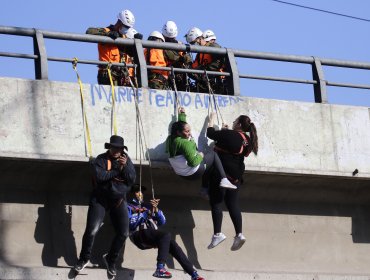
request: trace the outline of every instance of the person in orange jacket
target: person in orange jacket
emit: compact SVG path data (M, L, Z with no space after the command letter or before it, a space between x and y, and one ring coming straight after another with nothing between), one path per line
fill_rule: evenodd
M223 57L213 54L202 53L198 53L192 64L192 68L199 70L216 71L223 72L223 68L225 62ZM188 43L194 45L206 46L220 48L222 47L216 43L216 37L213 31L209 30L202 32L199 28L193 27L188 32L185 36ZM218 94L225 94L223 90L223 78L219 76L208 76L212 90ZM209 91L207 79L204 75L192 75L196 81L197 91L200 92L208 93Z
M168 71L162 70L156 70L148 70L148 79L149 87L155 89L163 89L167 88L168 84ZM144 50L144 55L146 59L147 64L154 66L166 67L167 65L165 60L164 53L163 49L152 49L148 48ZM149 41L153 41L164 42L165 40L162 34L158 31L153 31L148 38Z
M87 29L86 34L105 36L112 38L114 40L118 38L127 38L124 34L128 32L128 30L134 26L135 22L135 18L132 12L128 10L123 10L117 15L117 19L116 23L104 28L91 27ZM119 46L112 44L98 43L99 60L113 63L117 63L122 62L122 50L120 50ZM115 85L122 85L122 81L125 75L124 69L122 67L112 66L111 71L112 75L112 79ZM107 69L105 66L98 66L99 68L97 78L99 84L110 85L110 81ZM141 34L135 36L140 37Z

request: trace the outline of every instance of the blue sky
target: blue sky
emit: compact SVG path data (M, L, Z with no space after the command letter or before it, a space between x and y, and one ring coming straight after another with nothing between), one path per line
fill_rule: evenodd
M119 10L130 9L136 17L135 28L146 37L152 30L160 30L165 21L172 20L178 24L180 40L189 28L196 26L202 29L212 29L216 34L220 45L230 48L275 53L323 57L336 59L361 61L370 63L370 38L369 34L370 22L356 20L282 4L270 0L186 1L109 1L81 1L71 0L55 1L37 0L4 1L0 13L0 25L23 27L65 32L82 33L90 26L103 27L115 22ZM251 80L241 80L242 95L267 98L306 101L313 101L313 86L285 83ZM238 59L240 73L253 75L278 76L305 79L311 79L311 68L307 65L246 59ZM294 3L363 18L370 19L370 1L358 0L287 0ZM68 58L77 57L81 59L97 59L97 49L95 44L46 40L47 55ZM328 87L329 103L356 105L370 107L370 90ZM340 68L324 67L325 78L330 81L349 83L370 84L370 71ZM0 58L0 76L34 78L33 60ZM0 34L0 52L9 52L32 53L32 39L25 37L18 37ZM66 63L49 62L49 80L76 82L75 75L70 64ZM96 83L96 67L91 65L78 65L83 83Z

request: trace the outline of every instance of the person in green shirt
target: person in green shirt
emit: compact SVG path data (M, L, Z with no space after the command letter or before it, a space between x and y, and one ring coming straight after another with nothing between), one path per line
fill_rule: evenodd
M208 194L208 174L211 166L214 164L217 169L220 173L222 178L220 183L220 187L232 189L236 189L236 187L228 180L218 155L212 150L205 154L199 151L193 138L192 138L190 125L186 121L185 108L179 107L178 121L172 124L170 135L166 138L166 151L169 155L169 161L176 174L186 179L195 180L202 177L202 186L201 195L204 196Z

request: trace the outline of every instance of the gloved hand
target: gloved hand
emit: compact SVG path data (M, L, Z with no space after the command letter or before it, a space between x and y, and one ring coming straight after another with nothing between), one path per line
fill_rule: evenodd
M137 39L138 39L142 40L143 36L144 35L140 33L136 33L135 35L134 33L134 38Z
M120 36L119 32L115 31L110 31L108 34L108 36L114 40L118 38L119 36L120 38Z

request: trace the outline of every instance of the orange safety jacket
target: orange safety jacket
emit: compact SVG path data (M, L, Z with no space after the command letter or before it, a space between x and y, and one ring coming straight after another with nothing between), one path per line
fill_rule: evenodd
M167 65L164 56L163 50L161 49L149 49L150 51L148 54L148 49L144 49L144 55L146 59L147 64L150 65L155 66L166 67ZM160 74L166 78L167 80L168 76L168 71L160 70L149 70L153 73L157 73Z
M205 53L198 53L196 56L196 57L192 64L192 68L195 69L199 68L201 65L203 69L211 70L206 67L213 62L213 57L211 54ZM222 66L221 68L215 71L224 72ZM210 46L210 43L208 43L204 46Z
M99 60L103 61L112 62L117 62L117 63L121 62L120 54L119 49L117 45L111 44L98 43ZM108 32L112 30L108 28L103 28Z

